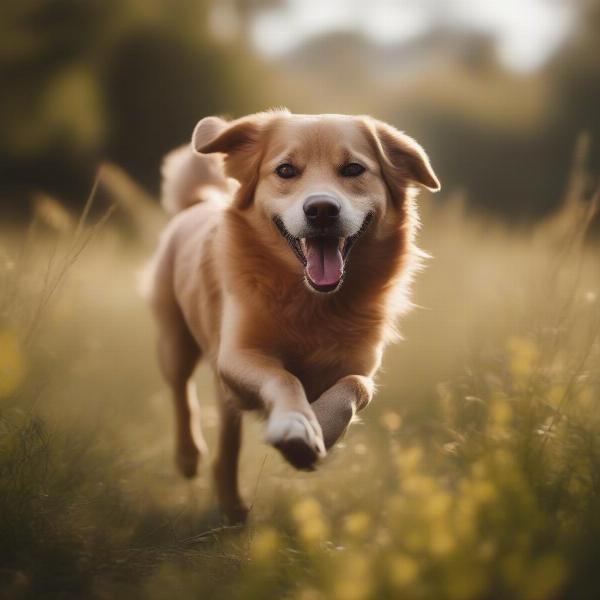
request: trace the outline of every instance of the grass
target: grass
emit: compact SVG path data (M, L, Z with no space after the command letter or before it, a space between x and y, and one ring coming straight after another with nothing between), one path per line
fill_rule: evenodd
M248 418L242 465L243 490L252 504L250 525L243 529L220 527L207 467L193 483L180 480L173 467L171 405L154 363L152 320L134 288L148 248L124 239L112 225L75 225L57 216L53 230L3 235L0 253L0 596L10 598L266 598L360 600L386 598L506 599L597 598L600 588L600 317L598 246L583 235L594 204L585 200L585 178L578 162L562 213L537 227L512 228L465 214L458 198L441 209L423 197L424 226L421 245L434 256L415 287L416 310L401 324L405 340L387 351L377 399L316 474L297 474L261 442L260 424ZM210 373L203 367L198 376L204 428L211 446L216 420Z

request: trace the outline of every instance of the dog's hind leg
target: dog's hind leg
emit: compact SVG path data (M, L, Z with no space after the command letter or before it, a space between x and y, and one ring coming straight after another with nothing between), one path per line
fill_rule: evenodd
M161 370L171 389L174 402L176 425L176 463L179 470L184 476L190 478L196 475L199 461L202 455L206 453L206 444L200 427L198 405L194 385L191 378L201 356L201 350L189 331L179 311L172 311L168 320L162 319L158 343L158 353Z
M248 510L240 495L238 481L238 467L241 444L242 413L231 400L221 381L217 377L216 386L220 416L220 424L217 455L213 467L213 473L221 512L230 524L245 523L247 516Z

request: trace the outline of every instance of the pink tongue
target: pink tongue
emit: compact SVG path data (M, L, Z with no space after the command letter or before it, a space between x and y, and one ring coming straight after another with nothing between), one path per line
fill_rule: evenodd
M307 264L306 271L312 282L320 286L336 284L341 279L343 271L343 261L341 253L339 249L338 238L306 238L306 254Z

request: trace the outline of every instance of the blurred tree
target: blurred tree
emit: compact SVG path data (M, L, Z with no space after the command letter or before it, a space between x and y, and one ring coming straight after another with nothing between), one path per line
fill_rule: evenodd
M573 37L541 71L526 76L507 72L497 61L491 35L442 26L405 43L380 45L356 33L344 31L325 34L268 63L257 60L250 45L253 20L260 12L284 4L281 0L5 0L0 5L0 128L0 214L25 213L32 190L42 189L77 206L86 197L97 163L105 158L119 164L155 193L157 189L161 156L173 146L187 141L196 119L210 113L240 114L283 103L298 112L370 112L393 123L419 138L430 152L446 189L465 188L473 206L517 219L540 216L560 202L576 138L583 129L591 134L591 172L600 171L600 0L580 0L581 14Z
M188 140L196 120L208 113L239 113L260 108L262 89L253 84L259 65L241 38L224 45L217 40L210 28L209 12L213 5L207 0L51 0L3 0L0 10L0 126L4 134L0 140L0 214L25 214L31 192L40 187L76 206L86 198L97 163L105 158L122 164L135 177L156 190L161 156L173 146Z
M600 0L584 0L582 10L579 17L579 26L577 35L573 36L570 42L550 67L556 74L554 81L554 93L557 98L555 116L555 121L561 129L569 131L584 131L589 133L592 141L591 168L600 178Z
M5 0L0 9L0 81L3 92L0 96L0 123L3 133L0 143L0 159L2 183L0 206L22 211L26 205L24 196L32 186L42 187L57 191L82 190L89 180L90 169L86 167L103 141L105 130L102 95L96 75L97 66L104 35L111 30L121 13L118 1L91 0L85 3L69 0L59 0L50 3L37 0Z
M466 188L472 206L519 221L540 217L557 207L564 195L576 142L581 133L589 134L591 141L588 166L592 175L588 192L600 183L600 0L584 0L571 38L538 73L523 75L506 72L488 52L486 61L462 60L422 79L428 82L418 87L422 98L417 100L415 92L405 103L399 102L393 118L410 117L417 133L436 159L442 181L449 187ZM481 56L480 51L469 54Z

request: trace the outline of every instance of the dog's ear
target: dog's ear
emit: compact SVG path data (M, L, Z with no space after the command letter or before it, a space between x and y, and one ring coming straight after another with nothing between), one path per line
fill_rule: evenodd
M225 169L227 175L239 181L240 185L235 200L235 205L239 208L245 208L251 204L258 179L258 171L262 154L261 147L261 140L266 124L266 118L261 114L244 117L230 122L214 116L204 118L196 126L192 136L192 148L200 154L219 153L225 154Z
M363 122L379 157L384 178L394 198L409 185L419 185L435 192L441 189L440 183L423 148L411 137L383 122L367 117Z
M228 122L221 118L216 116L209 116L200 120L196 126L192 135L192 146L195 151L199 153L209 153L213 151L206 149L216 138L228 128L229 124Z

